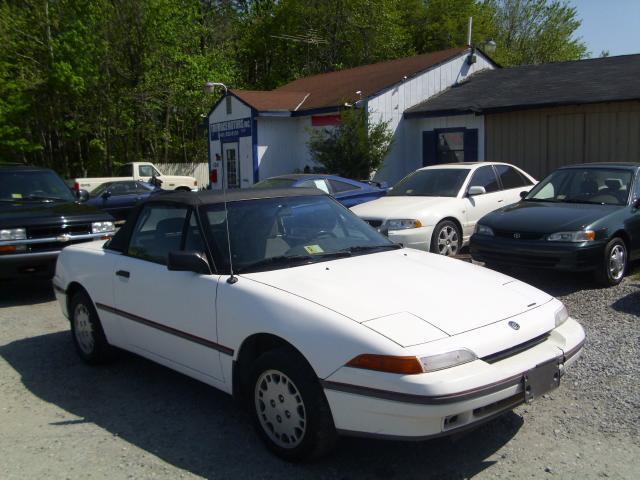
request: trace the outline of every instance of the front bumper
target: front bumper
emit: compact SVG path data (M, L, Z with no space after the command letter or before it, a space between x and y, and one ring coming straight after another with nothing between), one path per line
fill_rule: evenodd
M571 271L586 271L595 269L600 265L604 252L605 242L583 243L553 242L541 240L519 240L475 234L470 239L470 253L474 260L485 263L521 267L544 268Z
M437 372L404 376L343 367L322 382L323 387L332 412L336 427L342 434L413 440L420 440L454 433L477 425L511 409L525 401L526 376L531 375L537 367L551 363L556 364L558 375L564 374L566 368L576 361L581 354L585 338L584 331L578 323L571 319L551 332L547 340L523 352L489 365L480 360ZM392 390L378 386L391 383L398 385Z

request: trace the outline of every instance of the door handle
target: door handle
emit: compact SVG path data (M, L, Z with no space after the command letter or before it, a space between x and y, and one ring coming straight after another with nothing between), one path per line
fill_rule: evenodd
M126 278L128 278L130 277L130 273L129 271L119 270L115 272L115 275Z

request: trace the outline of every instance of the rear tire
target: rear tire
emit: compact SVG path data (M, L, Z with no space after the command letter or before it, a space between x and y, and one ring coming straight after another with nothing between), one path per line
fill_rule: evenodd
M595 271L595 278L598 283L606 287L618 285L622 280L626 271L628 258L626 245L621 238L615 237L608 242L604 250L604 257L601 264Z
M113 358L113 348L108 344L96 310L90 298L86 292L80 291L73 295L70 304L71 332L75 347L77 352L84 362L94 365L107 362Z
M327 400L314 372L300 355L288 349L280 348L263 353L255 362L250 373L248 399L255 428L268 449L285 460L295 462L318 458L329 452L333 447L337 439L337 434Z
M455 222L448 220L443 220L437 224L433 231L431 239L430 252L446 256L454 256L459 254L462 244L462 238L460 230L458 226Z

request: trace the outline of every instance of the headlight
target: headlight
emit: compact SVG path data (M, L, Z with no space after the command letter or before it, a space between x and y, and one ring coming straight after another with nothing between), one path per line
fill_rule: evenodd
M555 312L555 326L556 328L563 324L569 317L568 311L564 305L563 304L561 308Z
M0 230L0 241L22 240L26 239L26 232L25 228L17 228L13 229L4 229Z
M92 225L92 233L96 234L97 233L113 233L115 230L114 223L110 221L106 221L102 222L93 222Z
M590 230L584 231L562 232L553 233L547 236L547 240L550 241L575 242L580 242L593 241L596 235L594 231Z
M423 368L425 372L431 372L456 366L476 360L477 356L469 350L465 349L458 350L449 352L420 358Z
M475 233L483 235L494 236L494 231L490 227L477 223L475 229Z
M397 230L410 229L422 227L422 223L416 219L394 219L386 221L386 225L389 230Z

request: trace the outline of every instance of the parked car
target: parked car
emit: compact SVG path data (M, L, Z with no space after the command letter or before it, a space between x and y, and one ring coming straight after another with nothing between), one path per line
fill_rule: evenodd
M450 256L456 255L472 234L477 220L486 214L502 206L517 202L520 198L520 193L528 191L536 181L530 175L518 168L508 164L491 162L462 162L427 167L414 171L391 188L386 197L352 208L354 212L393 241L407 247Z
M113 346L134 352L234 395L248 406L259 434L271 451L293 461L326 453L338 434L413 439L456 433L556 388L565 369L579 357L585 334L560 301L524 283L476 265L402 248L374 230L337 202L316 189L250 190L229 191L226 204L222 193L160 193L139 206L111 241L75 246L62 250L53 284L64 315L70 319L73 341L80 356L90 364L107 359Z
M140 181L116 181L114 182L107 182L102 184L92 191L90 198L85 203L107 212L117 220L125 220L134 206L146 199L153 193L161 190L159 188L148 183Z
M54 171L48 169L28 166L0 165L0 279L8 279L32 276L53 276L56 259L61 249L66 246L81 242L85 242L110 235L114 233L113 217L90 206L79 204L70 190Z
M159 169L149 162L132 162L121 166L115 177L75 178L69 180L69 186L76 191L83 189L90 193L100 185L110 182L129 180L139 180L149 182L154 178L162 182L162 188L168 190L174 190L197 191L198 187L197 181L194 177L188 176L165 175L161 173Z
M640 164L624 163L593 163L563 167L553 172L528 193L520 203L495 211L481 219L471 240L470 250L474 259L489 264L545 268L573 271L593 271L598 281L605 285L617 285L622 279L629 261L640 258Z
M332 196L341 203L347 207L349 207L380 198L386 194L387 190L382 184L374 184L357 181L333 175L321 174L293 174L287 175L272 177L256 183L253 188L288 188L292 187L311 188L317 188Z

